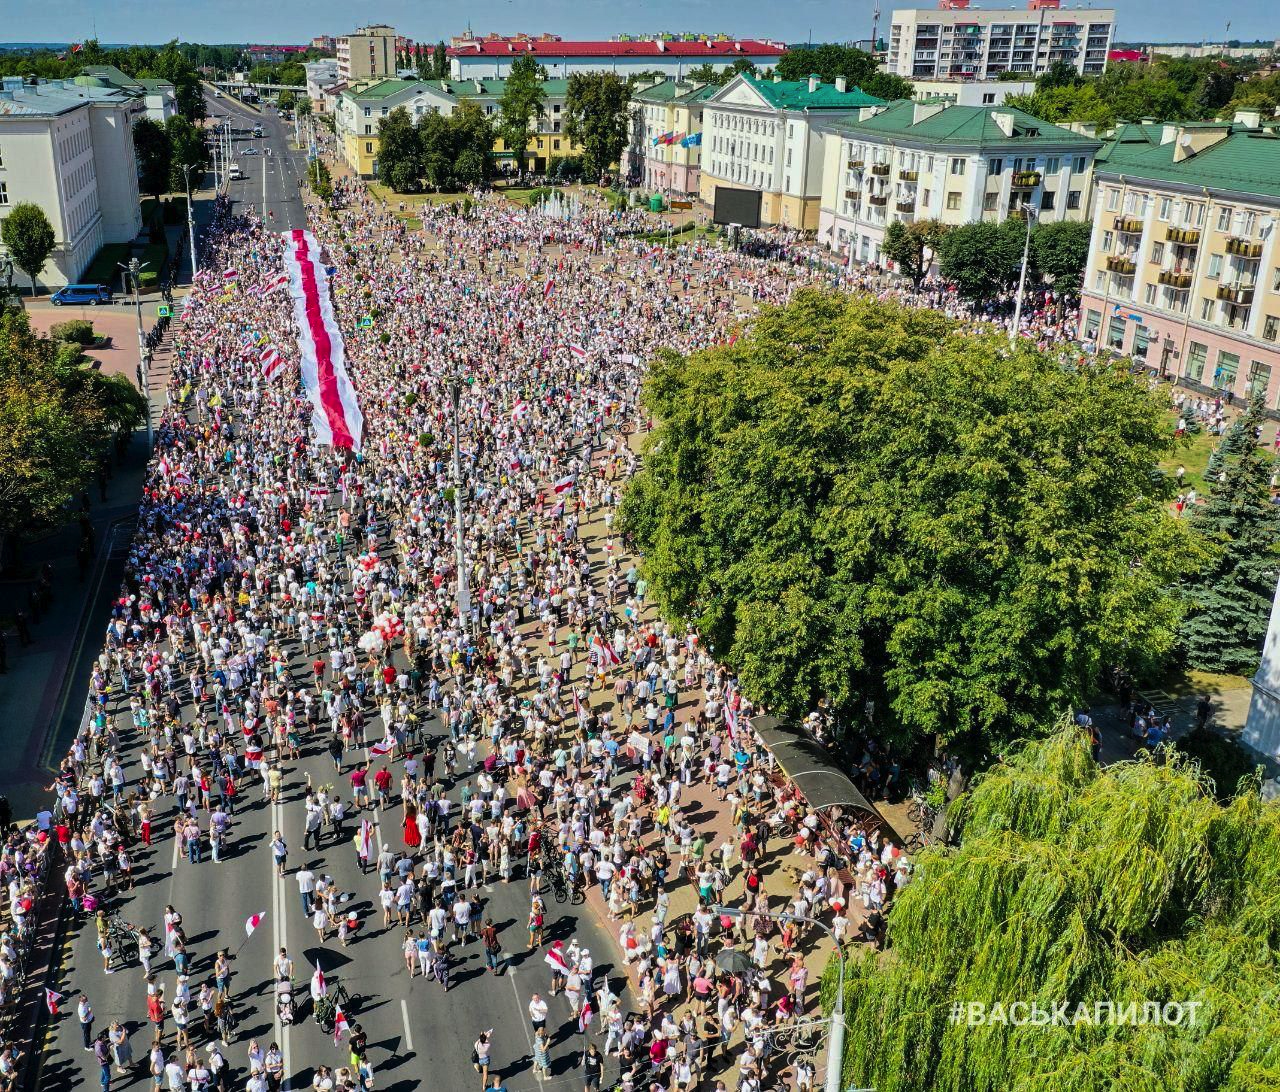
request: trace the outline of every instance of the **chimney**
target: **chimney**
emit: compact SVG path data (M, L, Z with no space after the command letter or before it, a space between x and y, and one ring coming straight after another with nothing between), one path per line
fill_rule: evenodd
M782 83L782 75L775 70L773 77L773 83Z
M1256 129L1260 128L1262 115L1260 110L1256 109L1237 109L1233 119L1234 123L1250 129Z
M810 94L815 93L821 82L819 77L815 74L811 74L808 79L808 90Z
M999 111L992 111L991 116L994 122L1002 133L1007 137L1012 137L1014 129L1014 116L1010 113Z
M1167 123L1162 126L1161 132L1160 145L1162 146L1174 141L1177 137L1180 126L1175 123Z
M842 93L846 93L847 89L847 79L843 76L839 76L835 78L834 85L837 92Z
M1090 122L1064 122L1061 126L1081 135L1086 136L1091 138L1096 137L1097 127L1096 123Z
M1188 159L1227 138L1230 134L1230 123L1189 127L1179 127L1172 162L1178 163Z
M912 125L917 124L941 112L945 107L944 102L936 101L917 102L913 104L913 116Z

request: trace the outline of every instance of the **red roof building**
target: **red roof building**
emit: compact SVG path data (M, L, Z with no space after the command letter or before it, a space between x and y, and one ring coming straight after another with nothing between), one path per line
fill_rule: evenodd
M633 72L658 71L678 76L689 69L705 63L724 68L740 57L750 60L759 68L771 67L787 50L785 44L770 40L742 40L715 38L692 40L645 39L641 40L566 41L550 36L536 38L488 36L474 39L457 39L447 51L453 79L501 78L508 73L511 62L521 55L532 54L547 68L549 77L563 78L576 71L615 71L624 76Z

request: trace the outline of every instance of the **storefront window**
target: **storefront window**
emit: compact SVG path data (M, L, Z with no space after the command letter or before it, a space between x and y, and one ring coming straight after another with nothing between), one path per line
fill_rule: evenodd
M1255 360L1250 362L1248 395L1250 399L1257 397L1265 397L1270 378L1271 370L1270 366Z
M1094 310L1088 310L1086 313L1086 320L1083 333L1083 339L1087 341L1096 341L1099 333L1101 321L1101 312Z
M1119 316L1114 316L1109 323L1107 343L1110 347L1116 350L1120 350L1123 345L1125 333L1125 319Z
M1149 330L1144 326L1138 326L1135 333L1132 351L1133 358L1142 360L1146 359L1148 347L1151 335Z
M1239 355L1222 350L1218 354L1214 375L1213 387L1228 391L1234 389L1239 367Z
M1194 382L1202 382L1207 356L1207 346L1201 343L1191 342L1188 347L1184 373L1185 377Z

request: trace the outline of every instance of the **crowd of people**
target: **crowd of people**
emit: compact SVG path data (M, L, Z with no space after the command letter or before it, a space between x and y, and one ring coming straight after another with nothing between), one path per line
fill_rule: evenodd
M634 216L588 202L562 220L479 194L469 212L424 206L422 231L410 231L351 180L338 180L332 200L311 210L366 427L359 453L313 445L288 292L278 290L283 244L259 219L219 204L205 244L202 277L176 333L175 360L126 574L90 684L91 715L62 765L47 835L60 844L67 895L85 922L135 885L134 846L172 836L181 868L222 860L238 808L261 802L282 807L286 825L267 843L278 870L297 890L320 944L399 943L410 975L428 975L448 992L459 947L478 941L494 974L504 964L503 942L476 894L487 881L528 884L527 948L543 957L551 996L563 992L590 1045L574 1055L575 1078L594 1089L616 1065L622 1088L761 1090L769 1079L811 1090L818 1058L812 949L829 933L840 944L880 939L886 902L911 875L910 863L865 815L823 816L810 811L751 730L752 706L692 632L655 618L642 574L615 529L615 511L647 420L639 396L645 361L663 347L686 351L726 341L755 308L830 277L828 270L696 244L666 249L627 236ZM209 982L193 982L182 917L169 907L159 931L126 937L147 980L148 1071L170 1091L233 1087L275 1092L286 1073L278 1044L235 1044L228 948L218 950ZM547 939L548 893L559 886L585 893L616 932L631 985L608 980L586 948ZM375 938L324 875L288 856L296 831L305 849L353 845L383 925ZM354 1021L345 1031L345 1064L311 1070L317 1090L372 1087L368 1038ZM92 1009L79 1017L104 1086L140 1064L119 1024L94 1035ZM554 1063L543 991L529 999L533 1076L547 1078ZM302 756L327 752L343 785L288 789ZM483 1087L502 1087L494 1062L514 1045L485 1033L471 1055ZM39 857L24 843L7 849L3 866L19 889ZM98 917L104 972L120 966L121 935ZM271 968L278 993L291 992L296 969L283 950ZM274 348L294 366L267 378L262 348ZM454 492L462 490L463 571L458 570ZM689 807L694 797L716 799L718 822ZM450 460L456 396L460 478ZM177 982L159 982L158 965L170 959Z

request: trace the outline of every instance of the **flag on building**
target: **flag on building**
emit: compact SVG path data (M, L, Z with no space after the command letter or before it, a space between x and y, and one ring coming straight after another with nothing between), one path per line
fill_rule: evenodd
M251 915L246 919L245 926L246 938L251 937L254 932L264 919L266 915L266 910Z

